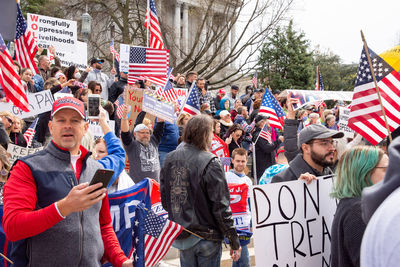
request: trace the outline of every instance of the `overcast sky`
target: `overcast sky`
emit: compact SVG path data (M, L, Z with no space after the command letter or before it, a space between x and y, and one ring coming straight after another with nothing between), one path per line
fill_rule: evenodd
M360 30L363 30L368 45L372 50L378 54L400 43L400 0L384 0L380 1L364 0L296 0L291 12L296 30L302 30L305 34L307 39L311 41L311 48L319 44L322 51L330 50L334 53L340 56L344 63L358 63L361 54L362 44Z

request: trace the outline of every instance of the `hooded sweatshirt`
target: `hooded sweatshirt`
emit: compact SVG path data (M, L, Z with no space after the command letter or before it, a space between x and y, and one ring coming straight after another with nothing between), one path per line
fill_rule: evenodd
M400 173L397 167L398 163L400 159L400 138L396 138L392 143L389 148L388 152L389 156L389 164L384 180L372 186L364 188L362 195L362 214L364 222L367 223L370 219L376 210L387 197L395 190L400 187Z

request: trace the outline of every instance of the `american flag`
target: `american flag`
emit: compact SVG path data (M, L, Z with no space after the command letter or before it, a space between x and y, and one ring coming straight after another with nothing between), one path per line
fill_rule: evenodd
M149 80L154 83L164 87L167 81L167 77L169 61L169 54L168 50L155 49L142 47L132 46L130 49L129 63L128 78L128 84L132 84L138 80L144 79Z
M117 107L117 109L116 113L118 118L121 119L122 117L122 111L126 105L124 102L124 98L122 93L114 103Z
M227 172L231 169L231 158L229 157L221 157L219 158L224 168L224 171Z
M111 41L110 46L110 53L114 55L116 58L119 63L120 61L120 57L119 53L115 50L114 45L114 41Z
M154 0L149 0L149 9L147 10L145 22L145 28L149 28L150 34L150 42L149 46L152 48L160 49L164 49L160 26L158 19L156 8Z
M318 66L317 67L316 82L315 86L315 90L320 91L324 91L324 87L321 73L320 72Z
M166 100L170 102L175 102L178 98L177 94L175 90L172 85L171 80L170 82L169 78L173 69L169 67L167 82L164 88L162 87L158 87L156 91L157 96L162 97Z
M198 91L197 87L195 84L195 80L191 86L192 88L188 96L183 108L183 112L185 112L193 116L200 114L200 105Z
M254 86L254 88L257 88L257 73L256 73L253 75L252 82Z
M363 49L360 60L360 64L358 70L351 107L348 124L349 127L361 135L372 144L375 145L388 135L385 122L372 76L365 49ZM382 101L389 126L391 132L400 126L400 74L395 71L391 66L380 57L368 48Z
M139 204L134 212L136 213L133 229L133 253L132 255L135 267L153 266L157 264L164 256L166 254L172 243L179 235L184 230L182 226L165 218L158 216L151 210L145 209L143 204Z
M27 25L20 8L19 4L17 4L17 20L16 29L15 52L15 57L22 67L23 68L30 68L34 74L38 74L38 70L36 65L34 61L34 57L37 51L37 46L33 35L31 31L27 29Z
M272 136L270 132L268 130L268 126L266 122L265 124L261 131L259 135L259 137L264 139L268 141L270 143L272 143Z
M14 103L14 105L24 111L29 112L29 106L28 101L19 76L15 69L13 61L8 51L4 41L0 33L0 83L5 93L7 99Z
M269 122L271 127L280 128L278 129L283 129L283 126L280 119L278 118L282 118L286 116L285 112L274 97L271 92L267 89L263 97L260 109L258 114L263 115L263 114L269 116Z
M30 147L32 145L32 141L34 136L36 132L36 128L37 124L39 118L36 118L32 123L28 129L27 129L23 135L24 138L27 143L27 147Z

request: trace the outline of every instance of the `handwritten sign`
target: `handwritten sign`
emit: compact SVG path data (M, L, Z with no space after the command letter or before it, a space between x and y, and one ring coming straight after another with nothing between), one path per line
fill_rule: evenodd
M93 121L89 120L89 130L93 135L95 140L100 138L104 136L104 134L98 121ZM111 120L110 120L107 122L110 128L113 133L115 129L115 121Z
M0 110L6 110L10 112L14 115L20 118L25 118L46 112L51 110L54 100L50 90L47 90L32 94L28 94L27 97L29 105L29 112L23 111L10 102L8 103L0 103Z
M39 47L47 48L52 44L57 50L67 52L73 52L76 50L77 38L77 22L58 18L45 16L41 15L28 13L27 16L27 21L28 29L32 31L34 37Z
M302 181L294 181L254 186L251 194L252 220L253 224L255 253L256 266L271 266L279 267L283 266L312 267L317 267L330 266L330 257L331 227L334 214L336 210L336 203L334 199L330 198L330 194L332 186L332 178L328 178L324 177L317 180L308 185Z
M156 96L153 95L146 92L145 91L143 98L143 100L142 109L147 112L154 115L155 116L165 120L173 124L176 118L173 105L167 102L158 100Z
M348 123L350 111L350 109L343 107L339 107L339 120L338 124L339 130L340 131L344 132L346 138L354 138L354 130L348 127Z
M17 160L25 156L33 154L39 151L43 150L43 147L33 148L28 148L19 146L12 144L8 144L8 148L7 151L10 155L9 160L11 165Z
M131 107L131 111L128 115L128 120L130 128L130 130L132 130L139 112L142 110L143 94L144 89L136 88L127 88L128 92L128 99L123 100ZM150 114L146 114L145 118L147 118L153 122L154 125L155 118L154 115Z

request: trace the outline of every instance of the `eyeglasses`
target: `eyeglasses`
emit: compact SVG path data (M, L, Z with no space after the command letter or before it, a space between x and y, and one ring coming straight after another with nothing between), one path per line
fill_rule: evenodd
M337 144L337 140L315 140L308 143L309 144L313 144L315 143L325 147L334 146L338 145Z
M141 131L137 132L137 133L145 135L150 135L150 132L139 132Z

